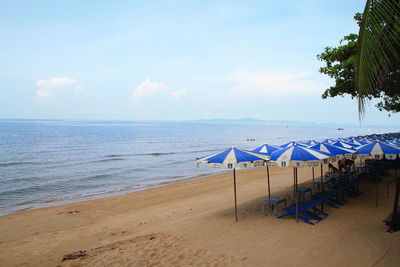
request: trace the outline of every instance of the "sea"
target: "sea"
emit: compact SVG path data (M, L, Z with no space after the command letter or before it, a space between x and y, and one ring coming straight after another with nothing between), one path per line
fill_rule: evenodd
M195 163L196 158L232 147L247 149L253 149L265 143L276 145L280 145L293 140L321 140L327 138L345 137L399 131L388 127L373 127L349 126L340 131L333 125L289 123L203 122L142 122L96 121L34 120L9 120L0 120L0 215L9 214L17 211L77 202L127 193L186 180L195 179L225 171L221 169L212 169L206 164L198 168Z

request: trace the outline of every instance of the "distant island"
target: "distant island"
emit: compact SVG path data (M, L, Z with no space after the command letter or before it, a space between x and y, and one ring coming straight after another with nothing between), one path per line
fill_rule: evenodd
M213 123L249 123L256 124L260 123L277 124L314 124L316 123L308 122L293 121L281 120L267 120L259 119L248 117L242 117L244 118L232 119L223 118L209 119L203 119L195 120L196 122Z

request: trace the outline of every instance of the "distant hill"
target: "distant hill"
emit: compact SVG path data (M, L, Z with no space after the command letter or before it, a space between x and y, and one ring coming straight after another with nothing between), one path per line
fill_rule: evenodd
M213 123L240 123L269 124L313 124L308 122L293 121L289 121L269 120L265 120L248 117L243 117L245 118L231 119L220 118L214 119L204 119L196 120L196 122Z

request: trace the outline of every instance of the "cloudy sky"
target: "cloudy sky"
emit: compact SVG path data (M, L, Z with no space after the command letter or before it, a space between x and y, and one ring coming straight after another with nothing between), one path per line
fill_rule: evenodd
M327 46L336 46L344 35L358 31L352 15L363 10L364 0L209 1L73 1L38 1L2 1L0 12L0 118L96 119L135 120L180 120L251 117L270 120L292 120L313 122L358 123L356 101L349 98L320 99L322 92L333 83L317 71L322 64L315 56ZM372 104L363 124L399 125L400 115L388 117L387 113L378 111Z

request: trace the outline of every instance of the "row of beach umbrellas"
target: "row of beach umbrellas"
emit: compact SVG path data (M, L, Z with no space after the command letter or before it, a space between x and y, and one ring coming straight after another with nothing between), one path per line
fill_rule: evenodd
M321 165L321 180L323 176L322 164L344 158L350 159L358 157L361 159L366 159L370 158L375 159L385 159L393 160L400 156L400 133L387 133L389 134L372 135L333 139L326 139L320 142L314 140L300 141L292 141L279 146L275 145L264 144L252 150L242 150L234 147L195 159L198 166L203 163L208 163L213 168L219 168L223 167L233 170L234 193L235 205L235 218L237 222L236 168L243 168L263 166L267 166L268 190L268 194L270 198L269 173L269 166L273 166L286 167L293 166L294 170L295 184L297 179L297 168L305 166L315 167Z

